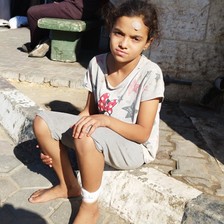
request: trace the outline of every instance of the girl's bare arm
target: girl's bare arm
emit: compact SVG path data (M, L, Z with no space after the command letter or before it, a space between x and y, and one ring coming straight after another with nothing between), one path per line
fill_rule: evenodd
M136 124L131 124L124 122L121 121L112 117L109 117L110 121L107 126L109 128L113 130L121 135L126 138L139 143L144 143L149 138L154 122L158 107L160 99L152 99L154 100L145 101L140 104L140 106L138 118Z
M88 92L88 94L86 104L84 109L82 109L84 110L80 112L79 116L83 117L84 116L89 116L96 113L95 103L94 101L94 97L92 93L90 92Z
M94 131L98 127L107 127L113 130L124 137L133 141L140 143L144 143L149 137L152 129L159 103L160 99L158 98L151 100L142 102L140 106L138 118L136 124L130 124L109 116L100 114L88 113L88 110L90 113L91 97L90 95L88 98L90 101L86 103L88 104L81 115L83 117L78 121L74 127L73 134L73 138L81 138L85 135L90 136Z

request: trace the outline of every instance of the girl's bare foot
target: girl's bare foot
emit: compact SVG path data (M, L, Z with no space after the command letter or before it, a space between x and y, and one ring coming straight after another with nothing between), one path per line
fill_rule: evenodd
M96 224L99 217L99 212L98 203L96 202L92 203L88 203L82 202L81 206L80 207L79 211L73 223L74 224Z
M81 189L79 188L73 188L69 190L67 190L67 188L60 186L62 185L58 185L56 186L51 188L45 189L41 189L33 193L28 200L29 202L34 203L38 203L45 202L59 198L66 198L77 197L81 195Z

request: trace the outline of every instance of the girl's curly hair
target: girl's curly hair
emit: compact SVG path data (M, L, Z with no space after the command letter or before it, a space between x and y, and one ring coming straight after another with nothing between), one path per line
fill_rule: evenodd
M128 0L123 3L117 6L115 6L111 3L106 4L102 9L102 16L105 23L108 29L111 30L113 26L117 19L123 16L131 17L138 16L142 17L144 24L148 27L149 31L148 36L148 40L152 39L150 38L157 39L159 36L158 21L157 14L157 10L154 5L145 0Z

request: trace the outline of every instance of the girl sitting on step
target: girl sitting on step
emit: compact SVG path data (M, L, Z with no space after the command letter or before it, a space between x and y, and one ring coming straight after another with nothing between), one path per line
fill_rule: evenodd
M90 62L84 81L84 86L89 92L85 108L78 116L60 112L46 111L38 113L34 121L34 132L43 153L41 155L42 161L52 167L58 176L59 184L48 189L42 189L32 194L28 200L32 203L44 202L58 198L68 198L82 195L82 203L73 224L96 224L99 217L98 199L100 195L103 172L105 163L116 169L135 169L155 159L158 148L159 132L159 114L164 94L164 85L162 72L158 65L147 58L142 54L152 43L154 39L158 37L158 24L156 11L153 5L145 1L128 0L112 10L109 6L106 19L110 32L110 52L95 56ZM75 176L69 159L67 147L75 150L81 177L81 187Z

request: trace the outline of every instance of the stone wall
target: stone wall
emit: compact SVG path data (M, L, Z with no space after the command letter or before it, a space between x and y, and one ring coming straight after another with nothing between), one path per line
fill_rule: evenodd
M154 45L150 50L144 53L144 54L160 65L166 78L167 74L170 80L174 79L178 81L177 83L171 83L167 85L165 95L167 100L176 101L182 101L182 100L199 103L203 97L213 85L214 80L219 76L224 76L224 0L152 0L151 2L157 6L159 14L161 37L159 46ZM119 1L113 0L114 3ZM192 85L187 84L192 83Z

